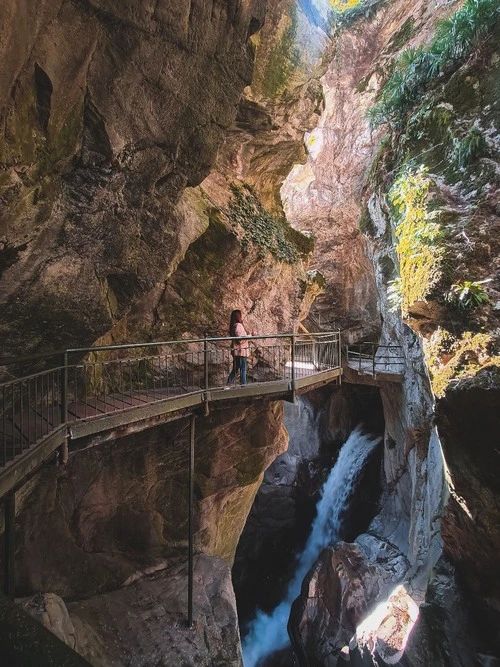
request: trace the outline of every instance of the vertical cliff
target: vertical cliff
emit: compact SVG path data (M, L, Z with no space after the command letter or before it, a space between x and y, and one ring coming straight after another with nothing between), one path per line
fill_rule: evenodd
M401 385L381 385L385 430L381 502L366 533L323 554L302 591L314 633L308 660L332 665L351 638L390 664L459 666L498 650L498 490L497 432L500 293L498 231L498 3L493 0L360 2L301 0L205 0L113 3L106 0L36 1L28 13L14 0L7 0L0 35L0 53L6 64L0 74L0 329L4 355L64 346L225 333L228 312L237 305L248 312L248 322L261 333L293 330L312 303L344 330L346 342L371 339L402 347L406 371ZM20 593L51 590L68 597L101 596L69 609L80 650L105 665L102 645L120 643L131 627L118 623L94 640L91 616L104 619L141 601L143 611L179 624L184 572L177 562L184 545L185 508L176 494L185 481L185 460L174 447L186 441L169 426L143 439L120 442L74 456L65 470L45 469L20 494ZM198 442L199 562L203 641L194 648L181 632L160 642L162 624L155 625L155 656L182 641L182 659L189 664L209 664L211 650L222 665L241 662L228 567L264 469L286 445L279 406L266 406L211 418ZM114 596L113 590L159 567L177 567L174 584L146 580ZM356 603L343 606L339 633L326 636L330 613L347 589ZM374 603L392 594L385 618L362 625ZM341 396L329 404L336 424L346 422ZM122 661L129 645L125 641L112 657ZM452 615L456 601L463 601L463 614ZM469 618L468 605L476 612L476 628ZM51 530L39 519L49 513ZM42 569L37 554L48 552Z
M380 513L365 535L356 539L361 547L360 578L372 578L370 562L382 567L375 577L384 583L386 596L401 578L406 588L389 602L386 616L410 632L416 617L404 600L426 601L419 626L406 657L402 658L407 636L399 635L378 617L360 625L374 599L383 599L384 592L369 596L358 606L342 608L344 629L326 645L322 634L331 608L340 601L326 589L318 591L317 577L335 577L336 565L327 557L302 592L309 597L308 618L294 619L294 632L300 637L300 627L316 627L316 648L313 659L327 665L358 628L358 642L392 664L427 664L466 664L471 655L497 651L497 638L494 629L496 576L480 575L472 563L476 549L486 550L485 563L496 553L496 502L484 501L491 509L484 524L478 518L479 484L485 484L484 498L496 498L496 483L480 471L484 465L496 471L490 412L496 402L498 251L496 243L498 219L498 123L496 118L498 5L490 2L414 3L396 2L379 7L339 33L335 41L335 55L322 79L326 107L317 129L307 137L308 163L294 169L282 188L287 214L297 227L314 229L318 238L312 264L323 271L327 287L318 301L320 307L348 329L350 340L379 338L382 344L401 344L406 359L403 386L386 385L381 388L386 424L384 463L385 488ZM453 563L471 604L484 614L478 624L485 634L479 638L466 616L453 619L453 570L440 565L440 579L449 581L449 596L435 582L425 592L442 549ZM446 649L433 651L435 631L452 645L464 631L474 646L461 656ZM452 424L458 402L463 411L460 423L469 435L459 437ZM342 586L355 592L358 576L345 572ZM482 415L471 406L483 391L486 408ZM452 500L447 504L446 476L451 485ZM436 422L434 410L436 396L440 397Z

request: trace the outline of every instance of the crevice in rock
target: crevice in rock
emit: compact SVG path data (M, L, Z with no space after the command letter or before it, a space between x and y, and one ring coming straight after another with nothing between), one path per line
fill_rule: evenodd
M39 122L44 131L47 131L51 113L51 101L53 90L53 85L47 73L35 62L34 74L36 101L36 109Z
M84 129L81 155L84 165L98 165L108 161L112 158L113 153L109 137L106 129L104 116L99 111L91 99L89 91L87 91L84 106Z

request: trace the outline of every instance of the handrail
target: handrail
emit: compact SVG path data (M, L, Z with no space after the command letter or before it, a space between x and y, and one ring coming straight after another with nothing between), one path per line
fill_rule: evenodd
M364 341L350 346L346 346L346 352L345 357L348 365L355 368L359 374L369 372L374 376L378 373L395 373L394 367L405 367L405 362L402 345L393 344L383 345L373 342ZM392 350L395 354L391 355Z
M333 332L274 334L244 337L256 346L247 357L231 357L235 347L229 345L242 337L218 337L78 348L11 359L11 363L19 364L58 356L58 365L0 383L0 495L5 505L4 589L10 596L14 596L14 554L15 492L42 462L57 451L62 462L67 460L69 438L76 440L100 436L100 441L116 436L116 428L144 430L167 419L191 416L189 473L188 624L193 625L193 562L194 426L197 412L203 407L206 415L211 402L266 396L295 400L296 391L337 379L342 375L340 331ZM225 386L238 370L242 386L235 388ZM245 387L248 358L251 378L256 384ZM103 355L99 352L125 352L130 354ZM233 394L223 392L227 388L233 389Z
M101 346L89 348L73 348L60 352L50 352L44 357L51 358L60 355L56 365L0 383L0 470L32 447L39 446L49 439L64 438L64 427L68 433L75 423L127 412L140 405L169 401L173 402L180 396L204 395L205 413L208 413L210 397L208 392L223 389L233 362L230 343L241 338L226 336ZM333 332L270 334L245 337L256 349L249 348L248 371L250 380L257 383L288 382L293 397L299 380L304 385L304 378L341 367L340 331ZM29 355L13 361L18 364L29 359L41 359L45 355ZM234 370L241 371L241 381L245 382L241 361Z
M188 339L161 341L152 341L145 343L138 343L107 345L76 348L67 348L45 353L37 353L15 357L10 357L0 358L0 366L24 363L28 361L34 361L57 356L61 357L65 354L79 354L127 349L132 349L163 346L179 344L190 344L208 342L219 342L224 341L239 340L238 337L223 336L225 337L208 337ZM295 332L276 334L266 334L254 336L247 336L248 339L276 339L289 338L292 336L326 336L334 334L340 335L340 329L328 332L323 331L317 332L299 333Z

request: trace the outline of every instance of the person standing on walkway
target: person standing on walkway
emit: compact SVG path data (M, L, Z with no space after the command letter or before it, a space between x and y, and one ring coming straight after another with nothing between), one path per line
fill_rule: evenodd
M248 334L243 324L243 320L241 310L237 309L232 311L230 318L229 332L229 336L233 338L231 342L231 353L233 357L233 366L227 380L227 384L232 384L238 372L240 373L240 380L243 385L247 383L247 359L249 355L248 336L254 333Z

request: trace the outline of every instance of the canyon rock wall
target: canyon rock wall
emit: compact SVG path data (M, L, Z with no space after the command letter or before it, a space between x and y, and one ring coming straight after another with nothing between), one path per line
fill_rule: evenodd
M137 573L185 560L187 551L189 421L184 420L72 454L66 466L47 465L17 493L17 592L22 596L38 591L51 592L73 599L118 588ZM263 472L274 458L287 447L287 436L281 424L281 403L271 403L258 409L222 410L197 422L195 453L196 525L195 534L196 550L232 562L236 548L249 508L260 485Z
M455 468L458 482L473 506L478 502L479 479L484 477L466 450L466 440L460 438L467 465L454 467L450 420L456 395L447 393L440 408L444 421L434 425L435 372L440 364L430 359L426 341L440 326L455 327L462 335L465 319L444 304L442 296L452 282L489 278L490 306L474 312L471 337L477 330L490 334L489 347L476 340L461 348L459 342L441 362L454 361L444 374L448 381L455 376L451 371L473 374L483 364L496 364L494 342L498 325L494 309L498 287L496 242L498 186L495 174L497 123L489 97L497 85L495 39L485 40L483 49L431 97L418 100L407 126L402 119L389 138L382 136L387 127L372 131L366 114L391 71L391 64L400 48L432 43L437 20L451 16L462 3L396 3L378 9L369 19L340 34L336 42L336 56L322 80L325 91L325 111L316 130L306 140L309 153L307 164L294 169L282 188L286 211L293 224L314 229L318 239L312 265L322 269L327 287L316 303L349 330L347 340L376 338L380 312L380 343L402 346L405 372L402 386L387 384L381 387L386 427L384 462L385 489L379 513L366 533L356 540L369 560L392 573L392 587L402 580L413 599L431 609L436 600L426 594L427 583L443 547L457 569L462 583L476 591L478 608L490 607L483 620L487 629L496 604L484 591L496 591L497 583L475 571L465 551L483 543L487 563L496 551L494 529L497 503L490 503L491 514L483 527L474 524L453 499L447 508L441 536L441 517L447 500L440 437L446 441L452 488ZM455 228L445 230L449 267L444 279L426 301L412 303L404 325L388 289L399 274L399 258L394 251L395 205L389 206L389 191L405 161L418 161L421 154L432 153L427 164L438 192L432 211L441 205L443 221L455 220ZM430 122L425 131L421 124L426 112L440 106L452 112L451 128L442 130L453 136L474 124L484 132L485 144L475 168L462 168L463 183L452 180L444 165L453 157L434 137ZM314 617L321 627L328 625L330 611L339 601L327 595L325 582L325 601L315 601L316 594L305 586L299 602L304 614L295 613L291 630L298 652L309 641L309 661L326 638L306 639ZM466 615L453 626L445 595L421 624L428 633L449 633L448 637L468 631L479 655L486 645L496 651L496 633L486 629L487 641L479 641ZM385 659L381 645L399 641L394 634L390 640L380 620L372 619L373 627L359 631L359 644ZM489 388L487 404L495 403L495 368L482 383ZM419 664L419 649L415 640L402 664ZM467 409L470 433L467 442L478 440L472 432L485 433ZM455 585L452 567L434 583L438 588L448 576L450 591ZM493 466L489 435L484 441L486 465ZM332 567L324 563L319 577L336 577ZM463 664L456 652L438 664ZM470 97L458 96L457 85L472 88ZM388 556L395 548L400 555L397 568ZM459 244L464 232L470 242L469 251ZM496 485L484 479L489 497ZM415 620L408 615L405 628L410 631ZM344 312L357 313L356 320L348 321ZM465 467L469 468L469 481L465 480ZM437 639L426 636L427 645Z
M265 2L217 2L201 0L190 2L129 2L117 7L111 1L46 3L40 0L26 13L20 3L8 1L2 26L1 55L9 67L3 68L0 80L2 230L1 235L1 329L4 354L91 343L114 325L143 296L172 273L189 244L201 234L200 224L186 219L185 208L179 201L184 187L198 185L210 171L226 131L234 120L241 92L251 79L254 53L247 39L264 21Z
M461 383L440 400L436 431L428 364L434 388L478 367L498 363L494 337L462 345L462 334L498 329L498 140L496 102L499 59L494 40L446 81L405 127L382 141L385 129L371 130L366 116L402 48L432 43L437 20L451 16L462 2L372 2L354 24L332 29L318 2L281 0L266 9L264 0L124 3L118 8L106 0L38 2L26 13L15 0L7 0L0 42L0 55L7 65L0 74L0 206L0 332L4 354L49 350L55 347L225 333L230 309L241 306L248 314L248 325L262 333L293 330L315 297L325 320L334 321L346 332L345 342L370 339L401 345L406 369L403 384L381 388L386 424L383 473L384 489L378 515L356 546L341 546L334 556L345 563L353 553L386 584L357 605L364 609L403 580L409 594L427 606L405 660L414 665L421 646L434 646L440 633L458 637L469 620L449 634L444 619L462 593L455 587L454 570L445 566L425 592L442 547L440 520L446 496L439 435L444 442L453 494L443 524L444 549L481 614L497 619L499 586L493 573L498 545L498 518L493 409L497 406L498 381L494 371L485 369L474 384ZM19 592L52 591L71 597L103 594L96 607L108 605L107 592L156 567L172 567L185 555L185 530L186 434L171 426L71 456L67 469L45 468L19 493L18 552ZM241 530L265 468L287 444L277 405L210 416L197 440L197 549L214 559L207 567L208 607L213 589L228 577L215 559L232 561ZM430 151L434 198L446 219L451 219L457 262L435 289L453 294L453 285L490 278L491 304L476 312L469 332L466 314L453 312L434 295L411 303L404 323L386 293L398 275L394 211L388 204L388 192L407 156L413 160ZM323 596L334 608L342 585L327 586L334 567L330 552L303 591L302 606L326 628L331 621L310 602ZM463 140L484 136L473 172L463 162ZM347 420L337 417L345 405L341 396L331 402L337 434L345 430ZM200 664L221 641L218 631L198 649ZM448 347L432 337L445 327L459 333ZM85 624L96 611L91 601L72 611ZM314 233L315 245L284 222L280 192L288 218L297 229ZM499 642L493 627L477 645L489 650ZM460 163L453 176L438 166L454 156ZM377 627L359 633L360 647L377 637ZM355 624L348 621L338 645L327 647L338 652ZM115 626L104 641L122 640L126 629ZM233 610L227 641L238 642ZM436 594L444 579L454 594ZM238 650L222 658L232 664L240 661ZM324 280L306 272L309 266L321 271ZM415 331L433 346L424 348ZM487 574L477 574L476 558ZM326 582L317 597L316 581ZM186 646L185 660L196 659ZM299 645L300 622L294 630ZM406 629L415 621L408 613Z

